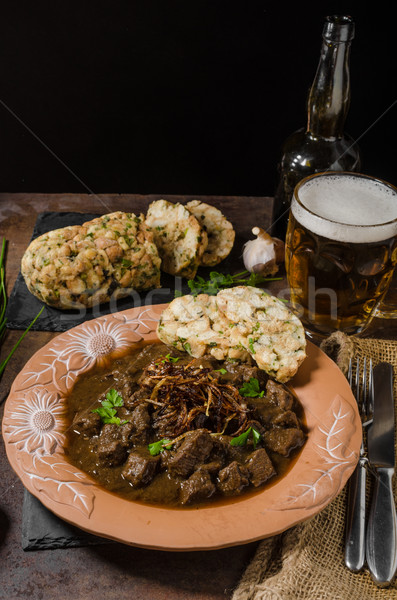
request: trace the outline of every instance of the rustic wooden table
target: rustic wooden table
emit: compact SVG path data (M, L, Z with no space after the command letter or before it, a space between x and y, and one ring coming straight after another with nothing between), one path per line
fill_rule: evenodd
M23 552L21 544L23 486L8 464L3 442L0 449L0 599L62 600L66 597L87 600L99 597L108 599L161 600L168 598L175 600L213 600L229 598L255 551L257 542L214 551L182 553L146 550L121 544L103 545L64 549ZM21 258L30 240L38 214L47 211L67 211L104 214L115 209L137 213L144 212L151 201L163 197L173 201L188 202L192 197L141 195L27 194L0 194L0 237L8 239L7 270L7 291L11 291L19 271ZM251 228L256 225L266 228L270 225L272 199L264 197L196 197L219 207L234 225L237 233L235 245L229 263L237 270L244 270L241 256L243 243L252 237ZM30 331L8 365L0 383L0 401L4 400L16 375L35 352L57 335L52 332ZM368 336L395 337L397 320L393 322L376 321L367 332ZM1 357L5 357L22 332L8 330L1 349ZM285 297L287 287L285 279L268 285L271 292Z
M256 543L213 551L184 553L146 550L119 544L24 552L21 545L23 486L8 464L3 443L0 445L0 599L62 600L66 597L86 600L99 597L108 599L161 600L168 598L175 600L212 600L229 598L255 551ZM105 213L120 210L137 213L144 212L151 201L163 197L173 201L187 202L193 197L126 195L26 194L0 194L0 240L4 237L8 240L7 267L7 289L10 294L20 268L20 260L30 240L38 214L47 211ZM252 237L251 228L255 225L266 227L270 224L271 198L249 197L205 197L195 196L219 207L235 226L237 233L232 260L238 270L244 269L241 257L242 244ZM35 352L57 335L52 332L30 331L9 363L0 383L0 400L4 400L16 375ZM1 349L1 357L6 356L22 332L8 330Z

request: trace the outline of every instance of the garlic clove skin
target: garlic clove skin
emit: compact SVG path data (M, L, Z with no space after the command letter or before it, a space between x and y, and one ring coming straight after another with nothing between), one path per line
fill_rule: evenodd
M280 263L285 262L285 242L278 238L273 238L275 253L276 257L276 263Z
M272 261L275 262L276 255L274 245L272 241L264 240L258 237L257 239L248 241L244 246L243 257L244 265L248 271L252 271L254 267L259 264L264 265Z
M277 263L284 261L284 243L280 240L273 238L262 229L258 227L254 227L251 232L258 237L254 240L250 240L244 244L243 251L243 259L244 265L247 271L265 275L273 275L278 271L278 267Z
M259 263L255 265L251 268L251 270L246 267L248 271L258 274L275 274L278 270L275 260L273 260L266 263Z

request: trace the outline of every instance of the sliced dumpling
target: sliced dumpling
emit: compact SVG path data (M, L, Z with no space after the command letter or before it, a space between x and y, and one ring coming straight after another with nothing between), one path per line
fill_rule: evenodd
M40 236L32 241L25 252L21 264L21 271L30 292L45 303L56 308L67 309L92 306L109 301L111 297L121 298L130 294L132 290L142 291L160 286L160 259L150 229L144 224L144 215L137 215L118 211L99 217L80 226L71 226L54 230Z
M188 209L196 218L207 234L208 238L208 244L201 259L202 266L214 266L218 264L229 255L233 247L235 238L235 232L232 225L219 209L198 200L192 200L186 204Z
M172 275L176 275L190 279L194 278L208 243L207 234L198 221L181 203L174 203L161 199L151 203L148 209L146 217L146 223L152 231L157 248L162 261L162 270Z

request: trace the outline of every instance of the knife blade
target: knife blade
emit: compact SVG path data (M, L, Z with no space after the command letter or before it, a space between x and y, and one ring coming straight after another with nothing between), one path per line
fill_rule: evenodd
M386 362L381 362L373 370L373 396L374 400L373 415L373 422L368 431L367 438L368 455L370 471L375 477L375 484L368 522L366 540L366 554L367 564L374 582L380 586L386 586L392 581L397 569L397 517L392 485L395 463L395 427L393 385L393 366Z

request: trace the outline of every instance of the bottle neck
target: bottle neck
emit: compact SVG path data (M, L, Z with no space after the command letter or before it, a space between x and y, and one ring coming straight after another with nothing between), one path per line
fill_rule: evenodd
M350 103L350 78L349 67L350 41L342 41L334 42L323 39L320 59L315 77L308 97L308 119L307 132L314 137L321 137L330 139L341 138L343 134L344 126Z

